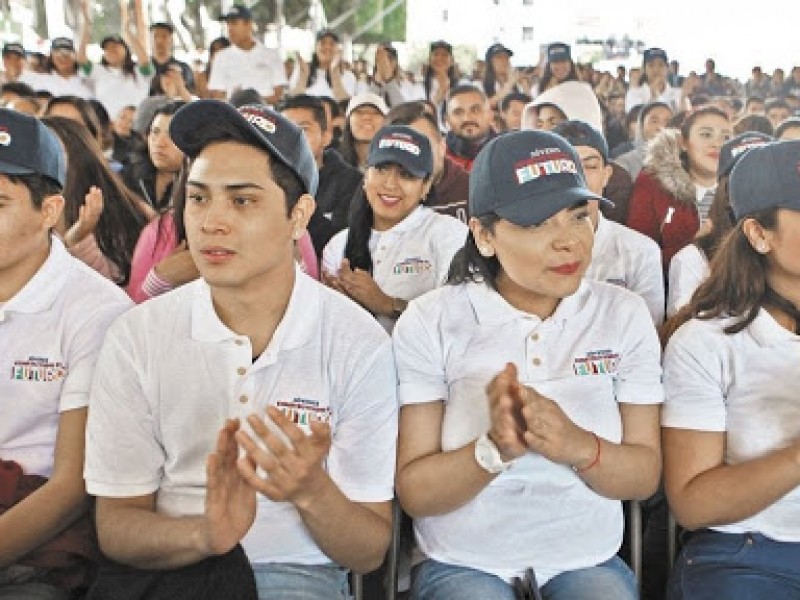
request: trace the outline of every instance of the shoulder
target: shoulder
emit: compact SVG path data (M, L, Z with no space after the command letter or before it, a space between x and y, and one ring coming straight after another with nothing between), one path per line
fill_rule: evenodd
M639 254L644 254L653 253L660 263L660 249L657 243L649 237L637 231L619 223L608 220L612 233L621 243L626 252L635 252Z
M66 303L79 303L81 311L88 313L94 310L101 310L109 306L112 310L125 310L131 306L131 301L120 287L75 257L68 256L69 276L66 282L63 292Z
M313 285L318 293L320 326L325 337L338 347L343 352L364 356L372 353L376 346L380 346L389 341L388 334L371 314L354 302L342 294L318 282L309 279L309 283Z

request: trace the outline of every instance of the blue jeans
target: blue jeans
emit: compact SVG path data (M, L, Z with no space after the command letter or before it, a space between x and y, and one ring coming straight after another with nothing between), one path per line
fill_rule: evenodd
M451 600L455 598L462 600L514 600L513 588L502 579L490 574L470 568L445 564L428 559L415 567L412 576L412 600ZM595 600L599 599L636 600L638 596L636 580L632 572L618 556L599 565L562 573L547 582L541 589L543 600Z
M669 584L668 595L669 600L748 600L754 598L767 598L771 600L795 600L800 598L800 543L778 542L757 533L737 534L724 533L710 530L702 530L692 534L675 565Z
M336 565L331 564L323 565L306 565L274 563L252 565L255 577L259 600L346 600L350 598L347 570Z

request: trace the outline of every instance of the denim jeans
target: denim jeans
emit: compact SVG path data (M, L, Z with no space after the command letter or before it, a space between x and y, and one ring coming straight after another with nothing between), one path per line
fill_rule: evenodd
M332 564L322 565L306 565L275 563L252 565L255 577L259 600L349 600L348 570Z
M797 600L800 596L800 543L778 542L757 533L735 534L706 530L693 533L686 543L676 563L669 583L668 596L669 600L749 600L755 598L774 600Z
M462 600L515 600L512 586L496 576L470 568L445 564L428 559L414 568L412 576L412 600L451 600L455 598ZM599 565L562 573L547 582L541 589L543 600L596 600L601 599L634 600L638 598L636 581L632 572L618 556Z

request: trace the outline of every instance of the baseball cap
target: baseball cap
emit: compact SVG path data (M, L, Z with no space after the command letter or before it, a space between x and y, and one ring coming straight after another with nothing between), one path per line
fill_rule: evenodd
M605 200L589 190L584 179L580 159L575 149L561 136L541 130L526 130L507 133L492 140L480 151L473 164L469 180L469 213L477 217L493 214L520 226L529 226L541 223L562 210L585 200Z
M561 136L565 139L573 146L585 146L593 148L599 152L603 159L604 163L608 163L608 156L609 152L607 142L603 134L586 122L578 120L570 120L559 123L552 131L552 132Z
M486 52L485 59L487 62L492 59L495 55L503 53L507 54L510 58L515 53L506 47L501 43L495 43L488 48Z
M37 174L47 177L57 183L63 188L66 175L66 167L64 153L61 143L54 133L38 119L10 109L0 108L0 173L15 175Z
M433 160L431 147L428 138L424 135L407 126L395 125L389 125L380 129L371 140L366 163L368 167L389 163L397 164L401 166L417 178L424 179L431 174L433 167Z
M669 61L666 52L660 48L649 48L645 50L644 55L643 62L647 63L655 59L660 58L664 60L667 64Z
M433 53L432 52L437 49L445 49L448 53L452 54L452 45L444 40L439 40L431 42L429 52Z
M338 43L341 41L339 35L334 29L324 28L317 32L316 37L317 42L325 37L330 37Z
M221 15L219 19L221 21L225 21L237 19L242 19L248 21L252 21L253 19L251 10L247 7L240 4L235 4L230 7L227 13Z
M174 33L174 27L171 23L163 21L159 21L151 24L148 30L152 31L159 28L164 29L170 32L170 33Z
M359 94L351 97L346 112L346 117L349 117L352 112L358 108L365 105L371 105L378 109L384 116L388 114L389 110L383 98L371 92Z
M312 195L316 194L318 183L318 170L312 154L302 130L284 116L262 105L248 105L236 108L223 101L215 100L197 100L186 105L177 111L170 122L169 131L174 144L188 157L195 158L208 143L207 139L197 134L215 123L225 123L233 126L249 141L254 145L262 148L296 174L303 184L306 192ZM225 134L221 132L220 139L225 139Z
M65 50L71 52L75 51L74 43L70 38L64 37L57 37L52 39L50 48L51 52L58 50Z
M732 169L729 180L730 205L737 220L759 211L772 208L785 208L800 211L800 139L774 142L753 147L746 151Z
M762 146L775 140L772 136L758 132L749 131L751 132L745 132L735 137L730 139L721 146L718 167L718 179L723 177L729 175L734 166L746 151L755 146Z
M100 46L104 49L107 44L111 42L121 44L128 46L120 34L111 34L104 37L101 41Z
M569 45L561 42L557 42L549 44L547 51L547 62L553 62L571 60L571 49Z
M22 57L26 55L24 48L21 43L15 42L8 42L3 45L2 55L12 54L16 54Z

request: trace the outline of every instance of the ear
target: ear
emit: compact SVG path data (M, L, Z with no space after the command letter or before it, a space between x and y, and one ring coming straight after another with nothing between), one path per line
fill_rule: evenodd
M52 229L58 222L64 209L65 201L62 195L58 194L45 197L42 202L40 213L42 216L42 227L48 230Z
M771 232L767 230L756 220L752 218L746 218L742 224L742 230L755 252L762 254L767 254L771 248L771 240L772 236Z
M299 239L303 232L306 228L311 217L316 208L316 203L313 197L308 194L303 194L293 208L291 212L290 220L292 221L293 230L292 234L294 239Z
M476 245L481 255L488 257L493 256L495 253L493 242L494 237L490 231L482 226L480 222L477 218L471 217L468 223L468 226L475 240Z

